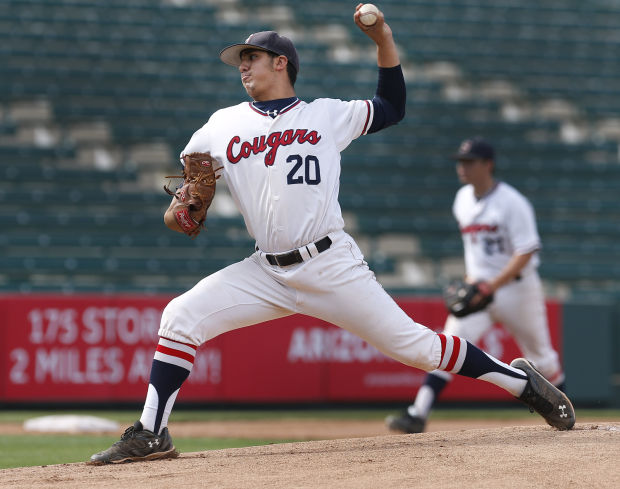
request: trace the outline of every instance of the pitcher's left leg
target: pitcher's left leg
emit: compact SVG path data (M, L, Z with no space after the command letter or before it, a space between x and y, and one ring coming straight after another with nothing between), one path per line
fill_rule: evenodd
M231 265L205 278L188 291L172 300L163 311L159 332L160 339L153 361L145 406L140 420L144 427L157 433L161 432L167 425L168 418L180 388L191 372L197 347L220 334L260 322L285 316L292 313L289 308L294 304L292 292L286 290L264 271L257 260L256 254L244 260Z
M291 314L294 303L295 294L278 283L261 268L256 255L216 272L202 280L191 289L171 301L163 311L159 332L160 339L153 360L146 399L140 420L126 430L119 441L106 450L93 455L90 462L94 464L119 463L127 461L174 457L177 453L167 429L167 421L180 388L191 372L198 346L222 333L253 324Z

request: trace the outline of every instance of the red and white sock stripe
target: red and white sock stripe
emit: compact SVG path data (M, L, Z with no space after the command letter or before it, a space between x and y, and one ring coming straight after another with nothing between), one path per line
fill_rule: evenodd
M467 342L458 336L447 335L439 333L438 335L441 343L441 360L438 369L453 373L458 373L462 367L464 362L467 350Z
M193 366L197 348L196 346L175 341L160 337L160 339L153 359L155 359L165 363L173 364L191 371Z

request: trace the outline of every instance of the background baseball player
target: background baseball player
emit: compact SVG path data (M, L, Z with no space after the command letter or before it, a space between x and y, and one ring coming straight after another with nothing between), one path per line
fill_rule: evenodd
M405 85L393 34L380 12L376 23L368 28L359 21L361 3L355 10L354 20L360 29L376 43L379 78L375 97L371 100L319 99L307 104L296 97L294 83L301 66L292 42L272 31L254 33L243 43L229 46L220 53L221 61L238 67L242 83L252 100L216 111L202 128L196 131L181 155L209 152L216 161L251 234L256 239L256 253L209 276L165 306L142 417L112 447L91 457L91 462L97 464L171 457L177 455L167 428L168 417L181 386L190 373L197 347L220 334L256 323L298 313L314 316L349 330L400 362L428 371L442 369L476 378L481 376L509 391L541 414L548 423L560 429L571 429L575 415L569 400L541 377L524 359L516 359L511 367L493 358L459 337L436 333L410 319L376 281L354 240L346 233L338 201L340 154L353 140L398 122L404 116ZM196 229L186 217L197 220L178 206L187 198L177 191L164 220L173 229L195 236Z
M528 200L513 187L494 178L495 152L491 144L479 137L463 141L455 157L457 161L456 171L460 182L466 184L457 191L453 206L453 213L459 225L464 247L467 282L477 285L472 295L464 291L470 287L459 287L453 292L455 296L470 297L464 303L459 301L459 308L449 315L443 333L455 335L475 344L498 321L512 335L523 353L549 381L563 390L564 376L557 353L551 345L543 290L537 270L539 259L537 253L541 246L533 209ZM423 432L427 418L434 402L452 377L448 372L436 370L428 374L416 397L415 402L401 415L387 417L386 422L390 429L407 433Z

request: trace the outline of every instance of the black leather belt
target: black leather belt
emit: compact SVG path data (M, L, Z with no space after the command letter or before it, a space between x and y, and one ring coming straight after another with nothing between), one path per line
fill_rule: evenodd
M271 265L275 265L283 267L303 262L304 260L299 250L299 249L290 252L279 254L265 254L264 256ZM320 253L330 248L332 241L328 235L314 243L319 254ZM311 258L312 254L306 245L306 248Z

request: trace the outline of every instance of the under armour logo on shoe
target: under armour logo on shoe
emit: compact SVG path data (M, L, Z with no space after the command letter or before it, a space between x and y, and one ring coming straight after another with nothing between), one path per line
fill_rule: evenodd
M149 441L148 444L150 448L153 448L154 445L159 445L160 441L158 440L154 440L156 441Z
M568 417L568 414L565 413L565 409L568 407L565 405L559 405L558 408L563 412L560 414L560 418L567 417Z

